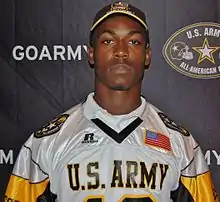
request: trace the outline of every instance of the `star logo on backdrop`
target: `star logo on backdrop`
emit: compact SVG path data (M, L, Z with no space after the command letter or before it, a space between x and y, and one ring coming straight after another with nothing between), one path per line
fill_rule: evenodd
M219 48L220 50L220 47L212 47L210 46L207 38L205 38L203 43L202 47L192 47L192 49L199 53L199 57L197 63L198 64L199 64L206 59L213 63L214 65L215 63L215 61L213 56L214 52L218 50Z
M172 34L169 38L165 43L163 47L163 55L168 65L180 73L186 76L196 79L207 79L220 78L220 42L219 37L220 25L219 23L205 22L199 22L183 27ZM178 128L179 131L184 134L189 134L183 129L185 128ZM173 127L173 124L165 120L169 126Z
M173 51L175 52L179 50L178 47L179 46L174 45L172 48Z

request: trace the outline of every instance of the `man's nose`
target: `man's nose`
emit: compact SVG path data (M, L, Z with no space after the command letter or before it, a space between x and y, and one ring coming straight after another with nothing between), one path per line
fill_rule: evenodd
M120 40L116 45L114 49L114 57L116 58L120 58L127 59L129 55L128 48L126 42L124 40Z

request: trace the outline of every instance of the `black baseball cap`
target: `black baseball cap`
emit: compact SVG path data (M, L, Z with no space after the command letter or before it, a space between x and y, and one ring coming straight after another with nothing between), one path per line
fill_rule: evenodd
M112 15L115 14L123 14L128 16L134 19L140 23L147 31L148 29L148 27L145 14L139 9L134 6L130 4L120 1L108 5L98 11L94 19L91 29L90 28L91 34L97 26L107 18Z

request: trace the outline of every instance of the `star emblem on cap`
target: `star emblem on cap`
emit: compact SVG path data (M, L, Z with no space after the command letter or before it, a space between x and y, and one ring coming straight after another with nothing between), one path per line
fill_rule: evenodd
M213 53L219 49L220 49L220 47L212 47L210 46L207 38L205 38L203 43L202 47L192 47L192 49L199 53L199 57L197 63L198 64L199 64L206 59L213 63L214 65L215 63L215 59L214 61Z

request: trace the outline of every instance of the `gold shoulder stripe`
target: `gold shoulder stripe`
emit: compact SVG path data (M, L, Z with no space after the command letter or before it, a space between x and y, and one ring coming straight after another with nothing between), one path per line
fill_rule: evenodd
M183 184L188 190L191 194L195 202L216 202L218 201L216 191L215 193L214 187L212 183L211 177L211 173L210 171L203 174L193 177L191 177L181 176L181 180Z
M41 182L37 183L31 183L27 180L23 178L17 176L11 175L6 192L5 197L7 199L13 201L27 202L34 201L42 194L43 194L49 182L49 180L48 178Z

